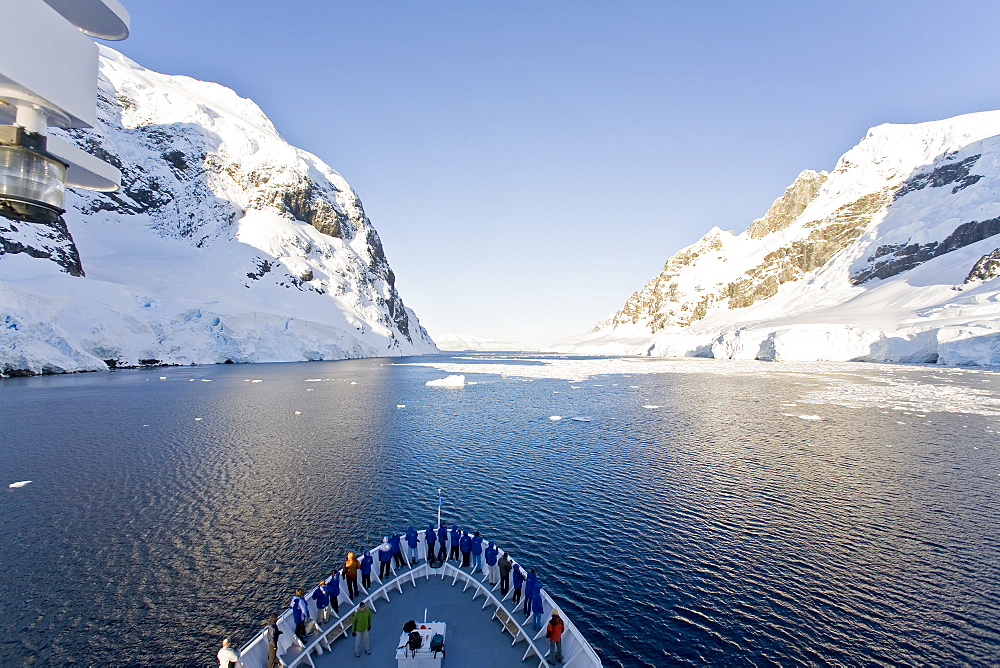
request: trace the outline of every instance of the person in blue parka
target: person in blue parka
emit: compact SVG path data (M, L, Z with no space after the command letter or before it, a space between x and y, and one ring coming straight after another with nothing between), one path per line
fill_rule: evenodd
M393 560L397 569L405 566L405 561L402 554L401 542L401 538L399 534L392 534L389 539Z
M436 556L435 548L436 540L436 531L433 526L433 524L429 524L425 532L426 551L427 550L426 558L428 562L434 561Z
M418 560L418 554L417 550L418 542L418 534L414 527L410 525L407 531L405 538L408 548L408 556L411 565L415 565Z
M371 573L374 559L370 553L366 551L360 561L361 581L362 586L367 589L371 587Z
M482 570L482 563L483 541L479 531L475 531L471 541L471 551L473 571L475 574Z
M530 615L531 609L531 602L535 589L540 586L538 583L537 577L534 567L527 574L525 581L524 598L523 612L526 616Z
M450 548L449 559L451 560L460 561L460 553L459 546L462 533L457 524L453 524L450 534Z
M386 578L391 576L392 570L392 548L387 535L378 549L378 556L380 564L380 569L379 578L384 581Z
M518 604L521 598L522 588L524 581L524 575L519 564L514 563L512 567L512 581L513 591L512 600L515 607Z
M541 586L536 584L532 594L531 601L532 622L534 630L538 631L541 627L541 622L543 611L543 600L541 594L542 590Z
M446 523L442 522L437 532L438 544L439 547L438 552L438 560L443 562L447 559L448 541L448 531Z
M340 571L335 571L330 578L327 579L328 592L330 596L331 607L332 607L335 615L339 616L340 577Z
M464 531L460 540L460 549L462 556L462 567L467 567L470 565L471 549L472 540L468 531Z
M328 621L330 600L328 591L326 585L326 580L321 580L316 588L311 595L315 605L319 619L316 621L324 623Z
M296 589L289 606L292 611L295 627L294 632L301 646L305 648L306 642L306 621L309 617L308 606L304 597L304 589Z
M492 540L484 550L484 556L487 568L488 578L489 583L496 585L499 581L499 570L497 564L499 552Z

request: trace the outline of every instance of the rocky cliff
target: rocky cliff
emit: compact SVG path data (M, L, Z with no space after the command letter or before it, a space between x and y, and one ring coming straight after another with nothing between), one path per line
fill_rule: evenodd
M68 191L64 219L51 226L0 220L0 371L11 373L61 372L155 363L261 362L414 354L437 350L413 313L402 303L380 239L347 181L314 156L286 144L256 104L219 85L151 72L102 46L97 128L63 133L65 138L122 170L122 188L116 193Z
M768 211L740 235L714 228L699 241L668 258L663 270L590 333L555 346L563 351L808 360L852 360L1000 364L1000 174L1000 112L984 112L936 122L876 127L829 172L803 171Z

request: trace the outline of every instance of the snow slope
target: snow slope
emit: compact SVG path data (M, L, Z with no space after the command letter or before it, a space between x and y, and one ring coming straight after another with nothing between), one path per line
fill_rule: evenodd
M993 111L914 125L883 125L872 129L857 146L845 154L831 173L804 171L762 218L740 235L714 228L699 241L669 258L662 272L631 297L620 311L597 325L593 331L553 346L554 351L669 356L700 356L744 359L919 362L1000 365L1000 153L1000 112Z
M119 193L67 192L65 227L0 220L0 371L19 374L96 370L122 365L284 361L420 354L438 350L411 310L400 299L380 241L356 195L343 178L317 158L286 143L256 105L221 85L150 72L105 46L101 47L98 127L66 133L62 136L123 170L123 185Z

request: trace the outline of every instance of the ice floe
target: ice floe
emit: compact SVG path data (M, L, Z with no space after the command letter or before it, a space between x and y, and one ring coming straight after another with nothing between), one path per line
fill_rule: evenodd
M551 421L559 421L563 419L562 416L557 415L553 415L548 418Z
M20 481L8 484L8 488L18 488L23 487L33 482L34 481L28 480L23 480L25 481Z
M464 375L450 375L444 378L427 381L424 385L431 387L436 387L455 388L464 387L466 383Z

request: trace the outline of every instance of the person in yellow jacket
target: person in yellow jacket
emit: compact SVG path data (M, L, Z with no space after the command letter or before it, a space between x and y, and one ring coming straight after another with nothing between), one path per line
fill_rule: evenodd
M370 647L369 632L371 628L371 619L372 611L366 607L366 603L362 601L352 617L352 634L355 638L355 642L354 649L356 657L360 657L361 642L363 637L366 654L371 654Z

